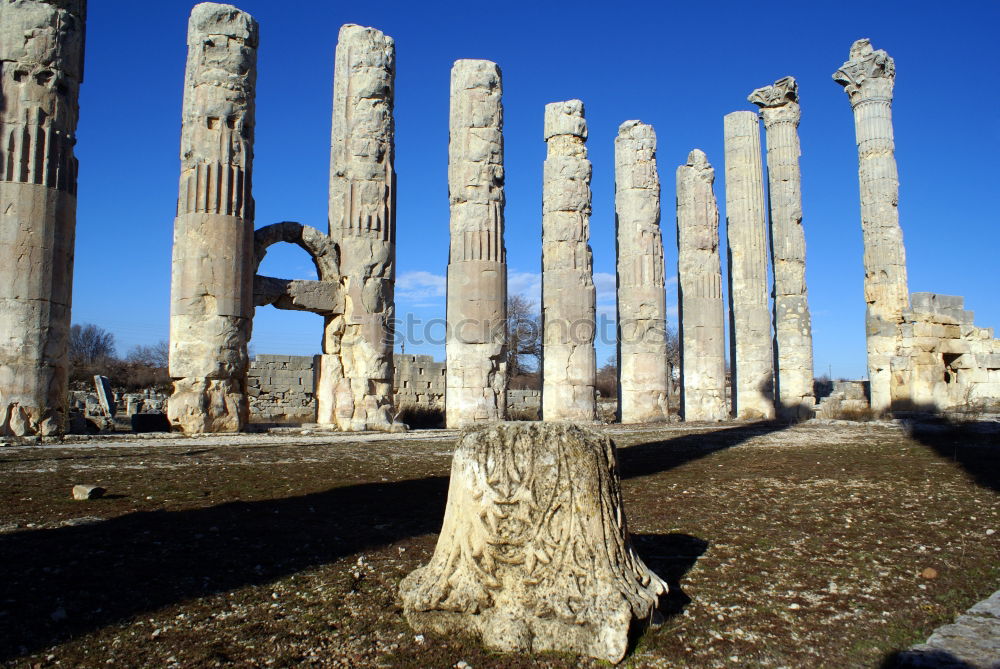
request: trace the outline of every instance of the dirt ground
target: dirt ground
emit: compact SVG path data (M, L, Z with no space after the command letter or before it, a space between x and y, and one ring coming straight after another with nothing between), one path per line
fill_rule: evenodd
M474 640L414 635L403 618L396 596L400 579L431 556L441 524L455 433L441 430L398 435L286 434L144 439L103 438L85 442L0 448L0 662L12 666L115 667L455 667L596 667L604 664L563 654L516 656L486 652ZM603 428L617 441L627 517L637 551L672 587L662 606L667 619L640 637L623 667L876 667L1000 586L1000 433L997 423L810 423L792 426L772 424ZM101 485L109 491L103 500L73 501L69 490L77 482Z

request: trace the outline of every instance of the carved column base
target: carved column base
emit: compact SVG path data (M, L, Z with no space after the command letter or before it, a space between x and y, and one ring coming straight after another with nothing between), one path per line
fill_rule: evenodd
M174 381L173 393L168 401L168 418L172 424L178 426L186 433L215 433L238 432L247 424L249 416L249 405L245 389L240 381L233 379L182 378Z
M405 615L413 629L443 634L470 633L480 638L487 647L510 652L567 651L619 663L626 653L630 628L649 619L668 586L637 557L630 543L620 493L614 444L609 438L591 430L567 423L498 423L465 432L459 443L453 460L447 507L438 543L431 562L408 575L399 586Z
M405 424L395 422L393 407L387 398L391 398L391 384L367 379L353 379L345 377L341 356L337 354L323 354L315 357L314 367L316 371L317 422L323 426L336 426L339 430L347 432L373 431L394 432L404 432L409 429ZM376 392L371 392L373 385Z

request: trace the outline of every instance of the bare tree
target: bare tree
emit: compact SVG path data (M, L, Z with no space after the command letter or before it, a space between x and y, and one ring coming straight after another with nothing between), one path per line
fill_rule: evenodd
M507 369L511 387L538 387L538 376L541 347L540 319L535 307L535 302L520 294L508 296L507 305L507 346L508 350Z
M139 364L154 368L165 368L168 366L169 354L168 344L166 340L162 340L155 345L136 345L129 352L126 357L127 362Z
M113 359L115 355L115 344L113 334L96 325L90 324L73 324L70 331L69 352L71 364L77 367L89 366L106 360Z
M596 388L604 398L613 398L617 396L617 375L618 371L616 355L611 355L603 366L598 369L596 376Z

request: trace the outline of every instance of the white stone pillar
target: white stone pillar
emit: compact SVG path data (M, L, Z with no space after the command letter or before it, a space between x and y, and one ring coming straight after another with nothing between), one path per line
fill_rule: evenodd
M775 415L772 391L773 377L771 322L768 303L766 229L759 124L756 113L747 111L729 113L724 119L725 143L727 237L729 249L729 292L733 413L737 419L772 419Z
M714 170L701 150L695 149L690 153L686 164L677 168L677 214L679 331L681 350L681 387L680 412L685 421L723 421L729 417L725 389L725 336L721 265L719 245L719 213L713 189Z
M446 423L449 428L462 427L478 422L502 420L506 414L507 361L506 330L506 262L504 242L504 196L502 83L500 69L495 63L483 60L457 60L452 69L449 154L450 246L447 283L446 386Z
M340 250L341 287L345 297L345 313L326 318L317 397L319 423L336 425L343 430L389 429L393 423L392 360L394 319L395 241L395 197L393 96L395 67L394 40L375 29L349 24L341 27L335 58L329 208L329 234Z
M83 53L86 7L85 0L7 2L0 3L0 251L0 435L54 435L65 431L67 412L68 354L76 213L77 162L73 152L78 114L78 95L83 76Z
M897 206L899 183L894 151L894 138L891 111L895 71L893 59L883 50L874 50L868 39L860 39L852 45L849 59L832 77L844 87L853 108L859 157L859 174L864 255L867 349L871 399L871 409L882 412L891 408L891 360L895 352L898 326L909 303L904 245Z
M774 282L774 313L775 387L778 411L783 418L800 419L812 417L815 405L812 336L805 268L805 239L802 221L801 175L799 163L801 152L797 130L801 114L798 100L797 85L793 77L784 77L772 85L754 90L747 99L760 107L766 135L770 215L771 253Z
M623 423L641 423L667 420L669 386L665 315L664 262L660 220L660 187L656 164L656 137L653 127L631 119L621 125L615 143L617 262L618 397L619 420Z
M583 102L577 100L547 104L545 108L544 133L548 151L543 170L542 316L543 338L542 419L546 421L592 422L596 420L596 356L594 346L596 300L589 235L591 162L587 159L586 139L587 133Z
M253 205L251 182L258 27L253 17L228 4L201 3L193 7L188 28L188 51L183 108L180 191L174 228L169 367L175 386L168 405L169 419L186 432L237 432L247 423L249 410L246 392L247 346L253 317Z

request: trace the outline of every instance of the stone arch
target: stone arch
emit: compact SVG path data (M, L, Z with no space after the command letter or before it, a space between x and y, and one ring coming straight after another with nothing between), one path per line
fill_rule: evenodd
M325 316L343 313L344 301L340 286L340 253L338 245L327 236L315 228L291 221L284 221L259 228L254 235L254 307L270 305L280 309L308 311ZM256 273L270 246L281 241L297 245L307 252L314 263L319 280L292 280L263 276Z

